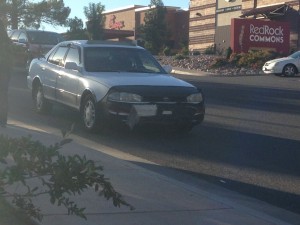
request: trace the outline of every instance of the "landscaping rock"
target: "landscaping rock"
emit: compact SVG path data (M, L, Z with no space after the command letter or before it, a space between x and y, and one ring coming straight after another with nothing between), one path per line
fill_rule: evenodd
M171 65L172 67L192 70L196 70L208 72L208 73L216 75L234 76L243 75L252 75L263 74L261 70L262 69L242 68L234 67L230 65L227 65L216 68L212 68L211 66L216 59L221 57L222 56L210 55L199 55L195 56L187 56L183 59L177 59L173 56L157 56L158 61L163 65Z

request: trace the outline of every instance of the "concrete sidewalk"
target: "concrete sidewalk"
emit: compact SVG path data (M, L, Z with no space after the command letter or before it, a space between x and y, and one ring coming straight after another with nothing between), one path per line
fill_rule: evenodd
M134 206L136 210L130 211L127 207L115 208L111 203L96 195L92 190L85 193L75 199L80 207L86 207L87 221L75 216L68 216L65 209L51 205L48 198L40 197L35 201L45 215L41 225L63 225L67 224L78 225L196 225L218 225L222 224L231 225L277 225L300 224L300 215L295 214L254 199L235 193L186 174L169 169L137 157L122 153L116 150L103 147L91 142L84 142L80 144L74 141L63 147L62 152L67 155L72 154L86 155L87 159L92 159L104 167L104 173L111 181L115 189L122 194L127 202ZM9 121L7 128L0 128L0 134L6 135L10 137L18 137L32 135L33 139L39 140L48 146L62 140L58 135L48 133L17 121Z

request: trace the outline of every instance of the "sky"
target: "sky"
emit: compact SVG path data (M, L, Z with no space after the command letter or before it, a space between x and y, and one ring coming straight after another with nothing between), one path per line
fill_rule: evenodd
M97 0L99 1L93 0L64 0L65 6L71 8L71 12L69 16L69 18L74 18L75 16L85 21L86 19L84 15L83 10L84 7L89 5L89 3L100 3L105 6L105 10L108 11L128 6L133 5L143 5L147 6L150 4L150 0ZM163 0L164 5L167 6L174 6L179 7L183 9L188 9L189 4L189 0ZM63 32L67 30L67 28L63 27L54 27L50 25L43 25L41 28L45 30L49 30L59 32Z

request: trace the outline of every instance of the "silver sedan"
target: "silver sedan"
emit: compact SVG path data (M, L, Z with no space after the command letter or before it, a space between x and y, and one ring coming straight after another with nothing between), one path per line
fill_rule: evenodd
M205 112L203 95L200 89L188 83L174 77L166 72L170 72L170 67L162 67L150 53L144 49L131 43L88 41L66 41L57 45L42 58L34 59L31 63L27 80L28 86L32 91L32 96L35 103L36 111L40 113L49 112L53 103L60 103L79 111L85 128L89 131L94 131L98 130L111 121L117 121L127 124L131 129L139 124L152 123L171 125L181 130L189 130L203 121Z

